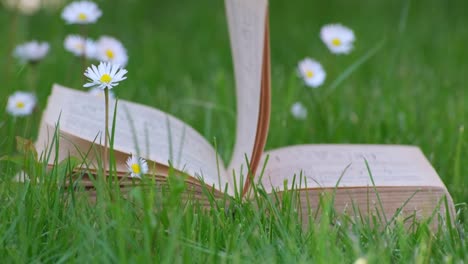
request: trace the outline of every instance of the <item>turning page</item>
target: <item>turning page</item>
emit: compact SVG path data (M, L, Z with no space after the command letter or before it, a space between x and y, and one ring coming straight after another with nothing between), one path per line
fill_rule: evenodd
M234 170L236 176L243 175L245 179L248 173L245 156L251 163L255 153L263 152L268 124L268 119L269 111L261 108L266 108L265 104L269 105L269 80L265 80L269 77L269 53L264 51L268 41L267 24L267 0L226 0L226 10L228 21L232 54L234 64L237 106L236 137L233 154L227 170L227 175L231 178ZM239 185L239 177L236 180ZM256 168L252 168L253 173ZM254 163L258 164L258 160Z

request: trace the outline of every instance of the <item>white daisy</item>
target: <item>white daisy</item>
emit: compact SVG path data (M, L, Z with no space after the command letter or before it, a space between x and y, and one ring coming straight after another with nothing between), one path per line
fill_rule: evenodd
M34 94L26 92L17 91L8 98L7 109L6 109L11 115L16 116L25 116L31 114L36 104L36 98Z
M119 82L127 78L125 75L128 71L122 68L118 65L112 64L108 62L102 62L96 67L95 65L91 65L91 67L88 67L84 74L87 78L88 77L90 82L84 84L84 87L94 87L102 89L106 88L111 89L119 84Z
M354 263L355 264L367 264L368 262L366 258L362 257L361 257L357 259L356 259Z
M100 97L104 98L105 95L104 90L96 87L92 88L89 91L90 94L96 96L96 97ZM109 90L109 98L114 99L115 97L115 95L112 90Z
M44 58L47 54L49 50L49 44L46 42L38 42L34 40L34 41L27 42L17 46L14 51L14 56L18 58L20 60L24 62L29 62L34 63L39 61Z
M353 43L355 40L355 36L352 30L340 24L330 24L322 27L320 34L321 39L327 46L332 53L339 54L348 54L353 48Z
M136 156L132 154L127 160L126 163L128 169L131 177L141 178L141 175L144 174L148 173L148 165L145 159Z
M62 18L69 24L89 24L94 23L98 20L102 13L98 6L94 2L88 1L76 1L71 3L65 7L62 13Z
M40 9L41 5L41 0L4 0L3 2L6 7L12 9L16 10L25 15L31 15L38 11Z
M290 111L292 115L294 118L299 120L303 120L307 118L307 110L305 106L301 103L299 102L295 102L291 107Z
M305 59L299 62L299 72L307 86L313 87L314 88L318 87L324 83L326 76L326 74L322 66L319 62L309 58L305 58Z
M92 59L96 57L95 55L96 53L96 45L94 41L90 39L89 38L85 40L84 38L78 35L69 35L65 38L64 42L64 46L66 50L72 53L77 56L83 56L84 53L86 57L87 58Z
M127 51L120 41L112 37L108 36L102 36L97 40L96 45L96 55L99 60L112 62L114 64L118 64L123 66L124 68L128 61Z

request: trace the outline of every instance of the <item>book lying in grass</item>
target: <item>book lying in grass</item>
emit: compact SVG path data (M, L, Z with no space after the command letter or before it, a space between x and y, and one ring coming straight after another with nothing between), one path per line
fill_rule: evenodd
M351 211L358 206L365 214L378 210L386 219L398 212L423 217L448 209L453 212L453 204L447 189L423 154L417 147L389 145L306 145L292 146L265 152L264 148L268 132L270 109L270 62L267 0L226 0L226 7L235 73L237 105L236 139L231 161L225 165L213 146L195 130L177 118L154 108L122 100L110 102L118 109L113 108L109 111L116 114L110 119L115 121L115 127L108 127L113 136L112 143L115 155L115 169L122 187L133 184L125 163L131 152L148 160L150 172L146 177L152 176L157 183L165 184L170 168L187 175L187 183L196 198L201 199L203 185L211 188L218 197L240 193L249 199L252 184L261 184L268 193L280 194L284 191L295 189L299 191L304 213L310 208L317 208L320 194L327 191L335 194L334 203L337 209ZM100 169L104 126L104 99L76 90L54 85L41 121L39 136L36 145L39 151L51 149L49 161L63 160L70 156L80 157L86 164L80 167L86 169L86 173L81 175L81 183L88 187L92 186L91 175ZM56 128L61 133L57 143L54 139ZM443 197L447 198L448 203L441 203Z

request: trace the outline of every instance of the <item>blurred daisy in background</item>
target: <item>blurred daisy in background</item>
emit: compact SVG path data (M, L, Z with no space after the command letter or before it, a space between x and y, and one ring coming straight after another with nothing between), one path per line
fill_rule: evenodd
M131 177L141 178L141 175L144 174L148 173L148 165L146 161L142 158L136 156L132 154L131 157L128 158L126 162L127 167Z
M340 24L330 24L322 27L320 34L321 39L326 45L332 53L339 54L346 54L350 53L353 48L353 44L355 40L355 35L351 29Z
M304 81L306 85L315 88L321 86L325 80L326 76L326 74L321 64L317 61L310 58L305 58L305 59L299 62L299 72Z
M80 56L80 57L84 55L87 58L92 59L96 58L96 45L94 41L88 38L86 39L78 35L69 35L65 38L64 42L64 46L66 50L72 53L76 56Z
M89 91L90 94L96 96L96 97L100 97L104 98L105 97L105 93L104 90L96 87L95 88L91 88ZM112 90L109 90L109 98L114 99L115 97L115 95Z
M368 262L366 258L362 257L361 257L357 259L356 259L354 263L355 264L367 264Z
M302 120L306 119L307 117L307 110L305 106L300 102L295 102L291 107L290 111L292 115L295 119Z
M27 92L25 92L17 91L8 98L7 107L7 112L14 116L23 116L30 115L32 112L36 104L36 98L34 94Z
M127 51L120 41L112 37L108 36L102 36L97 40L96 45L96 55L99 60L103 61L107 61L112 63L122 65L120 66L125 67L128 61Z
M84 87L93 87L103 89L108 88L109 90L118 85L120 81L124 80L127 78L125 75L128 71L122 68L118 65L107 62L101 62L97 67L93 65L87 68L84 74L87 78L88 77L90 82L84 84Z
M7 9L15 10L24 15L31 15L37 12L41 7L41 0L3 0L2 2Z
M71 3L65 7L62 13L62 18L69 24L88 24L95 23L101 17L102 13L96 3L89 1L77 1Z
M14 51L14 56L23 62L27 62L34 63L38 62L44 58L47 54L49 50L49 44L46 42L40 42L33 40L35 41L27 42L17 46Z

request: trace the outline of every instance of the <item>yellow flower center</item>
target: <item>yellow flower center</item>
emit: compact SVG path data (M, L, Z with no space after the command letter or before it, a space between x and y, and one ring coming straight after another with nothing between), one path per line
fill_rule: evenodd
M336 46L340 46L341 44L341 40L339 38L335 38L331 40L332 44L332 45Z
M81 50L85 49L84 48L83 44L79 43L78 42L75 46L76 49L81 51Z
M106 83L110 83L112 81L112 77L108 74L103 74L100 79L100 81Z
M16 107L20 109L24 108L25 107L25 103L20 101L19 100L16 104Z
M113 59L115 55L113 51L109 49L108 48L105 52L107 57L110 59Z
M314 72L310 70L307 70L305 73L306 77L308 78L312 78L314 76Z
M131 166L133 173L138 174L139 174L141 170L140 171L140 167L139 164L135 163L131 165Z
M79 13L78 15L78 19L82 21L85 21L87 19L87 15L83 13Z

